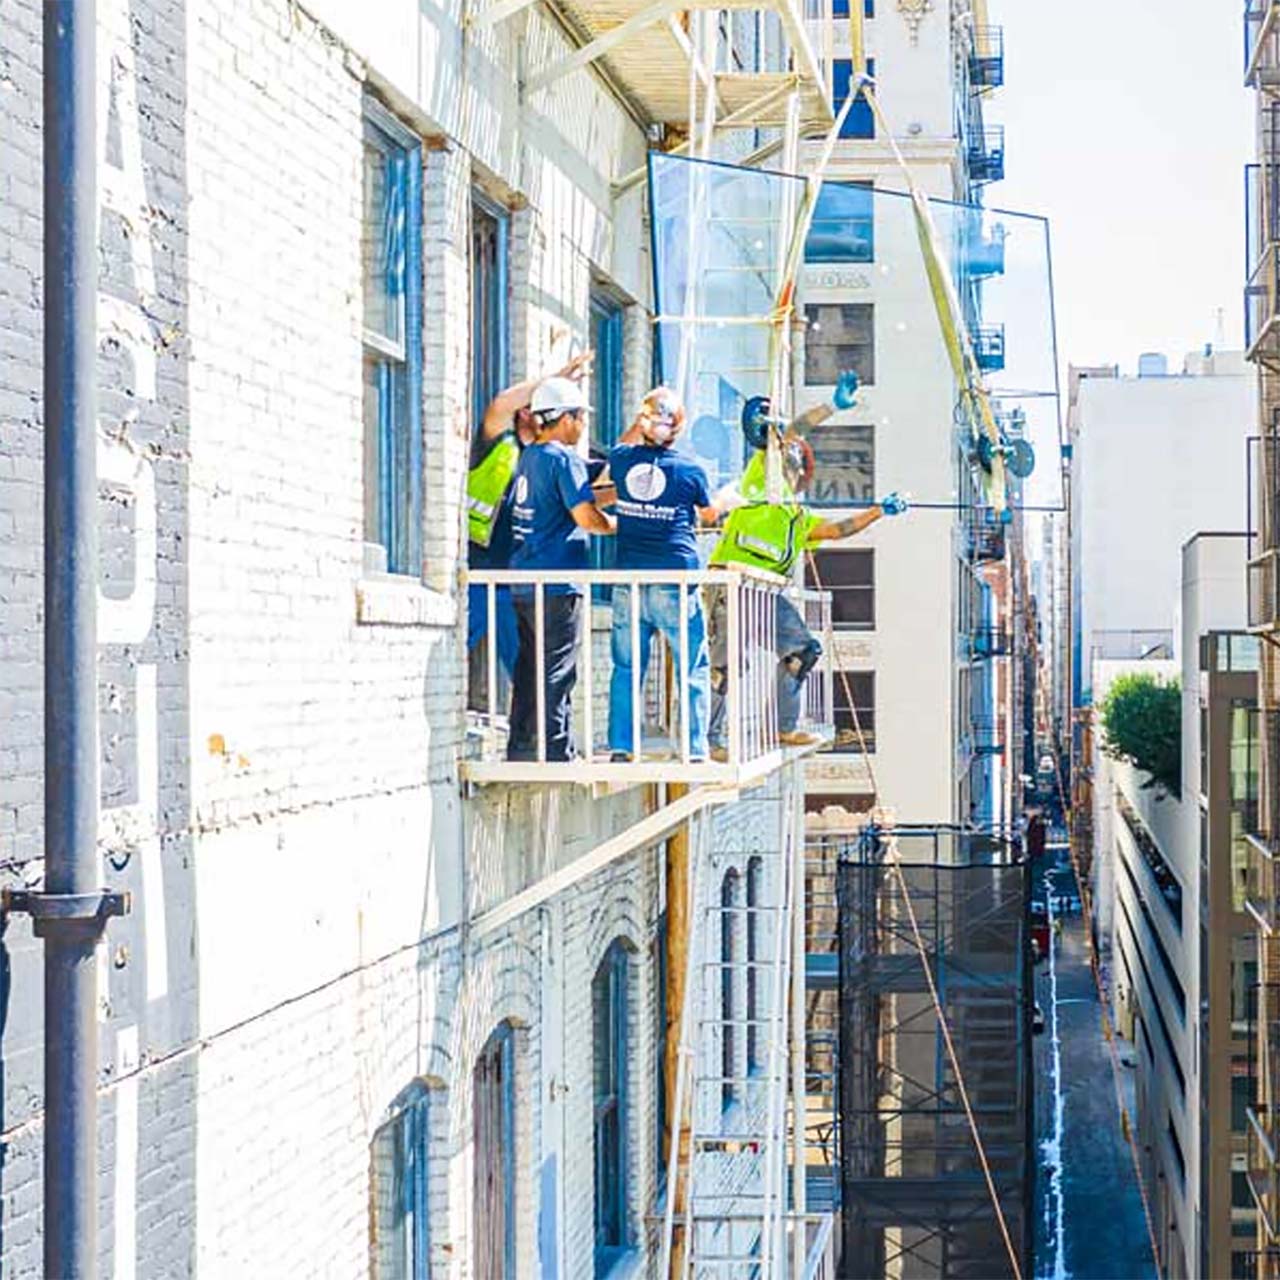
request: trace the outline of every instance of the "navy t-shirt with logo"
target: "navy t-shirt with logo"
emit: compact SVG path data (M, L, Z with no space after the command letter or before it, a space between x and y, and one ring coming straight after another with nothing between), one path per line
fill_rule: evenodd
M705 472L698 463L673 449L644 444L616 446L609 455L609 471L617 491L617 567L628 569L697 569L699 565L696 536L696 507L707 507L711 501Z
M512 524L514 549L510 561L511 569L584 570L589 567L589 534L572 519L571 510L581 503L594 501L586 464L581 456L556 440L524 448L513 484ZM580 586L548 585L547 594L580 593ZM528 595L530 588L515 588L517 594Z

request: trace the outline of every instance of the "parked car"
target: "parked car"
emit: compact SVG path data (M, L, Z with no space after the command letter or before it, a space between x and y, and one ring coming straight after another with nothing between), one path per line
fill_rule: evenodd
M1032 1017L1032 1031L1033 1035L1038 1035L1043 1033L1046 1028L1046 1021L1044 1013L1038 1003L1033 1006Z

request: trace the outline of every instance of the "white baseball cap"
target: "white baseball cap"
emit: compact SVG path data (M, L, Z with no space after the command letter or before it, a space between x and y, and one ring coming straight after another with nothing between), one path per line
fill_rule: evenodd
M545 420L553 419L567 413L590 410L587 399L579 382L563 376L552 376L542 381L533 392L530 405L531 412Z

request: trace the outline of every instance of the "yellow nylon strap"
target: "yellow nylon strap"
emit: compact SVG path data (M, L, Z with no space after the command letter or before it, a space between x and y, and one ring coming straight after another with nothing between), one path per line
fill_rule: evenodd
M849 0L849 21L852 73L857 79L854 84L861 80L867 74L867 64L865 50L864 15L862 0ZM852 83L850 97L856 97L856 89Z
M1000 447L999 431L950 273L946 266L930 211L928 198L918 186L889 128L888 122L868 80L864 80L859 87L875 117L880 134L888 141L910 192L918 236L930 289L947 353L961 391L961 401L974 429L988 437L993 447L991 471L983 477L985 496L995 511L1002 512L1007 508L1007 479Z

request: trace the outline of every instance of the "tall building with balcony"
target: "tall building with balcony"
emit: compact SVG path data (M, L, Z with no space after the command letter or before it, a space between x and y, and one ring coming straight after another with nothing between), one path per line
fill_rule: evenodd
M584 587L575 714L582 761L506 760L494 661L468 662L466 473L482 407L505 382L563 364L573 339L594 347L595 443L608 444L651 379L653 292L643 173L651 143L680 144L692 75L752 135L830 126L829 89L816 44L793 0L725 14L572 3L441 4L399 0L360 10L340 0L102 0L99 61L100 605L102 880L135 904L109 931L100 966L102 1267L120 1275L606 1276L656 1273L665 1250L738 1256L737 1274L832 1275L830 1216L804 1214L805 1165L804 1080L788 1060L792 959L805 937L798 877L803 754L780 743L759 628L786 589L825 636L822 595L771 581L688 578L726 594L731 730L723 763L637 750L631 763L598 760L609 674L609 613L595 588L636 589L637 575L529 583L541 607L557 587ZM10 887L41 878L40 4L18 0L0 25L0 175L5 233L0 340L0 858ZM41 952L24 918L6 921L2 1267L13 1274L40 1272ZM634 705L659 725L682 698L658 660ZM805 724L830 739L829 673L811 673ZM498 583L472 571L493 633Z
M1133 1045L1138 1151L1162 1273L1171 1277L1251 1275L1255 1218L1246 1178L1248 1136L1245 1110L1250 1096L1249 1009L1254 982L1253 923L1247 907L1247 848L1257 791L1256 680L1258 641L1243 630L1243 534L1198 534L1183 546L1179 659L1110 659L1093 664L1096 698L1118 675L1138 673L1181 678L1181 794L1160 785L1130 762L1095 753L1096 853L1114 879L1110 918L1098 924L1111 934L1110 974L1118 1029Z
M1020 616L1007 568L1018 531L985 512L954 430L955 382L941 347L921 338L933 323L926 289L900 267L902 250L915 236L903 191L906 187L892 145L899 147L917 183L929 196L955 205L940 217L944 235L964 242L955 247L956 286L980 368L990 372L1005 364L1005 330L982 322L982 284L1004 273L1003 230L978 212L988 185L1004 176L1004 137L986 118L992 96L1004 81L1003 30L991 23L984 0L943 9L851 0L863 6L866 58L893 141L869 109L858 103L846 120L815 217L800 284L807 325L796 381L800 396L824 399L841 367L855 367L862 385L857 405L812 439L817 461L816 498L827 505L870 500L889 489L908 490L927 502L906 521L879 526L850 546L829 548L816 557L817 574L833 590L837 665L837 748L807 765L810 809L831 821L870 804L872 766L884 801L913 821L1011 821L1014 734L1010 651ZM855 69L845 24L836 23L833 53L837 107ZM871 761L852 730L854 703Z
M1280 953L1274 862L1280 843L1280 737L1275 728L1280 705L1280 666L1276 664L1274 643L1280 625L1280 466L1277 453L1280 398L1280 130L1280 6L1268 0L1250 0L1244 7L1244 83L1256 91L1257 161L1246 169L1246 281L1244 293L1247 355L1256 368L1255 446L1251 453L1247 527L1250 535L1248 610L1249 628L1263 638L1257 695L1260 710L1261 776L1256 831L1252 834L1249 907L1257 923L1257 992L1252 1024L1255 1085L1249 1113L1248 1178L1257 1204L1256 1274L1262 1280L1280 1275L1280 1027L1277 1020Z

